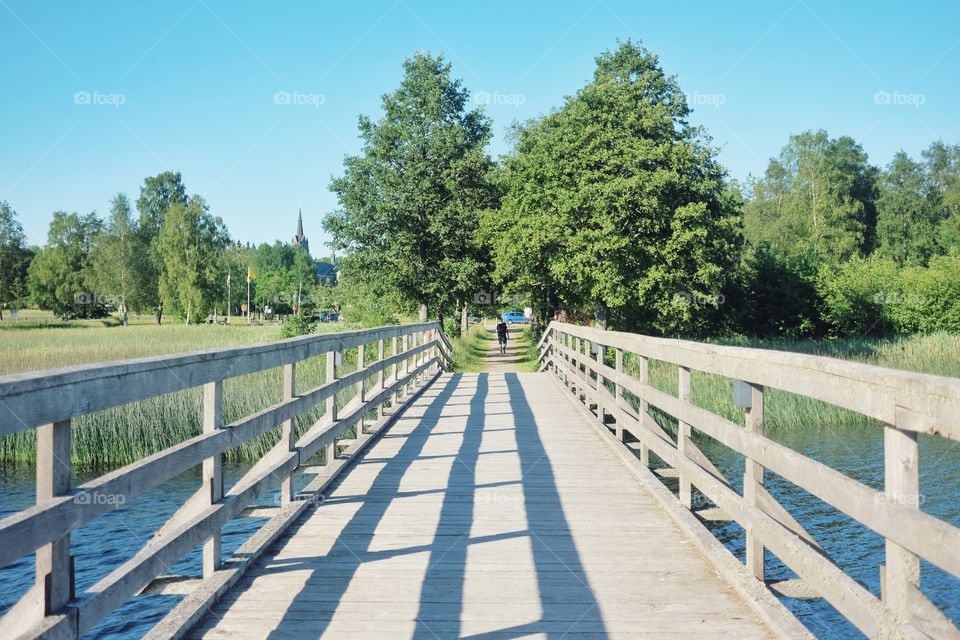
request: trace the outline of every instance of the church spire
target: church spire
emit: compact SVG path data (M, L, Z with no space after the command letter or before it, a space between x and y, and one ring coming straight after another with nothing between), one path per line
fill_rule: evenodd
M296 246L300 246L309 253L309 246L308 241L303 231L302 214L302 210L298 208L298 219L296 233L295 237L293 239L292 244Z

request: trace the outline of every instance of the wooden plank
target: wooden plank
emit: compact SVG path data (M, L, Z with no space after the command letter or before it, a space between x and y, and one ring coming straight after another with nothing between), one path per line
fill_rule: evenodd
M151 629L144 640L180 640L210 609L259 559L280 537L283 533L305 513L319 503L318 497L348 468L348 462L336 467L325 467L326 474L307 485L295 501L281 508L272 508L271 519L234 553L233 557L226 562L223 570L219 571L210 579L203 582ZM349 459L356 463L354 456L360 454L383 434L403 415L403 411L430 385L431 379L390 416L384 416L371 432L356 444Z
M732 637L770 637L771 633L701 555L689 552L689 542L588 428L547 377L536 374L462 374L441 377L391 430L389 438L378 441L294 534L281 540L188 637L291 637L297 634L335 638L383 633L395 637L436 634L440 637L509 637L590 633L595 637L617 637L643 628L661 638L669 629L691 638L723 633ZM582 484L583 475L602 468L601 490ZM661 553L653 555L622 551L655 545ZM696 608L696 616L681 615Z
M71 422L67 420L44 425L37 430L36 501L41 504L56 497L69 494L71 485ZM70 537L68 533L37 549L35 561L36 584L43 585L44 594L41 615L50 615L60 609L73 598L73 572L70 553Z

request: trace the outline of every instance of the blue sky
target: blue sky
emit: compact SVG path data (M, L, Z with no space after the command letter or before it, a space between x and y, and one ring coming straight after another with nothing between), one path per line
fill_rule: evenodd
M0 0L0 196L17 210L31 243L43 244L53 210L107 213L111 195L123 190L135 200L144 177L169 169L182 171L189 192L202 194L236 239L246 242L290 240L299 207L314 255L324 253L320 220L337 202L326 186L340 172L344 155L358 152L357 115L378 115L380 96L398 86L402 59L417 50L442 51L495 123L494 156L508 150L505 134L511 123L549 112L590 79L595 55L624 38L641 39L677 77L695 108L694 121L707 128L733 178L760 173L792 133L816 127L857 138L876 164L885 165L899 148L916 155L934 139L960 143L960 2L837 2L806 0L735 2L635 2L612 0L573 2L423 2L414 0L254 3L213 0L165 0L161 2L52 2Z

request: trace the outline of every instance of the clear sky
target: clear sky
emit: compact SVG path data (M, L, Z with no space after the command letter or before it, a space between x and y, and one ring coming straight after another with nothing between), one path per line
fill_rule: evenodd
M594 56L625 38L641 39L677 77L695 107L694 122L706 126L733 178L761 173L791 134L815 127L859 140L875 164L885 165L899 148L916 155L934 139L960 143L960 2L870 2L801 0L650 2L607 0L573 2L373 0L369 2L243 2L220 0L63 2L0 0L0 196L17 210L31 243L43 244L53 210L107 213L111 195L122 190L135 199L144 177L169 169L182 171L189 192L203 195L239 241L260 242L293 237L298 207L315 256L325 253L320 220L337 202L326 186L340 172L344 155L358 152L357 115L378 115L380 96L398 86L403 58L418 50L444 52L477 101L485 102L495 125L494 156L506 151L508 125L551 111L591 77Z

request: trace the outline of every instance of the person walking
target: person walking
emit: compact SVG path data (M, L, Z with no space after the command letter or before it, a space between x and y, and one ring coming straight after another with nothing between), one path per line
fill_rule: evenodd
M508 326L501 316L496 328L500 352L501 356L506 353L506 346L508 338L508 332L509 334Z

